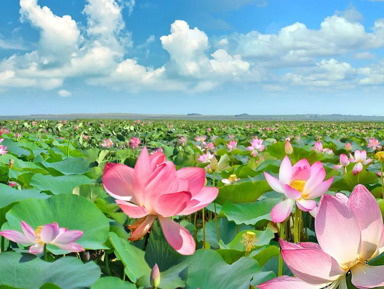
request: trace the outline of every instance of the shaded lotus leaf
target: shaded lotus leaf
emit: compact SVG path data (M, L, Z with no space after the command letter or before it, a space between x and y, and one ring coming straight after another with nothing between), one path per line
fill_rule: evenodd
M89 287L98 280L101 274L100 269L94 262L84 264L78 258L70 257L61 258L51 263L42 260L32 255L26 254L21 254L10 252L5 252L0 255L0 285L7 285L16 288L38 289L46 283L56 284L52 285L47 284L44 288L49 289L55 288L68 289L85 287Z

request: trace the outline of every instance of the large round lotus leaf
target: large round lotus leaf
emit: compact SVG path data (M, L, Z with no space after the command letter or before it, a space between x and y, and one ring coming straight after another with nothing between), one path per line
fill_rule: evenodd
M134 284L127 282L122 281L122 280L117 277L107 276L109 277L104 277L99 279L91 288L92 289L104 289L108 288L119 289L135 289L137 288Z
M29 199L16 204L6 215L7 222L3 225L2 229L10 229L22 232L21 225L22 220L28 223L31 227L36 228L42 225L57 222L60 227L68 228L68 230L80 230L84 232L83 236L75 242L87 249L101 249L105 248L104 243L108 237L109 227L109 221L99 209L91 202L85 198L74 195L57 195L45 200ZM48 248L53 254L61 254L66 252L50 245Z
M62 289L67 289L89 287L99 279L100 275L100 268L93 262L83 264L82 261L74 257L69 257L61 258L52 263L46 262L34 256L27 254L24 255L11 252L0 253L0 285L7 285L16 288L20 288L37 289L47 283L54 283ZM51 286L47 288L55 288Z

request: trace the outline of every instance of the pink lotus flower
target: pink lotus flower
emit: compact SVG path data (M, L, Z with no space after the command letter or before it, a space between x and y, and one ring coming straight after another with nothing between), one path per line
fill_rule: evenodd
M3 155L8 153L8 151L6 151L7 147L7 146L0 145L0 155Z
M205 181L205 171L201 168L183 168L177 171L173 163L167 160L163 153L156 153L149 156L146 147L144 147L137 161L134 169L122 164L107 163L105 167L102 180L105 190L113 197L117 199L116 202L127 215L132 218L140 218L134 225L130 227L133 231L130 238L131 242L137 240L143 237L150 229L157 216L165 237L170 245L179 253L185 255L193 254L195 250L195 242L189 231L169 218L175 215L188 215L205 207L217 197L218 189L210 187L204 187Z
M230 151L237 149L237 141L233 140L229 140L231 141L227 144L227 149Z
M283 222L290 214L296 201L298 208L304 211L313 211L316 207L316 203L313 199L322 196L329 188L333 180L333 176L325 182L324 180L326 173L321 162L315 162L311 167L306 159L302 159L292 166L289 158L287 155L282 161L279 172L279 179L276 178L265 172L264 174L267 181L274 191L283 194L288 198L275 206L271 212L271 218L273 222Z
M65 228L60 228L56 222L52 224L47 224L39 227L35 230L25 222L21 220L21 226L23 233L13 230L5 230L0 232L0 235L12 241L23 245L32 244L29 249L29 253L34 254L38 254L42 252L45 244L50 244L54 245L59 248L71 252L81 252L85 249L73 241L75 241L83 235L83 231L73 230L67 231L69 230Z
M340 157L340 165L334 165L334 169L339 169L343 168L345 173L347 172L346 168L350 163L348 158L347 155L343 154L341 154Z
M353 174L355 175L362 171L363 169L363 165L366 165L372 162L374 160L370 159L367 159L367 154L365 150L359 151L360 150L356 150L354 153L354 155L350 154L350 162L355 163L356 163L354 167L353 168Z
M18 185L18 183L14 181L9 181L8 184L10 187L14 187Z
M209 151L207 153L203 154L200 156L199 156L197 160L202 163L210 163L213 158L215 157L213 153L212 155Z
M367 146L368 147L372 148L372 149L374 152L377 148L380 149L383 147L379 144L381 143L376 139L369 139L369 142Z
M323 146L321 142L319 141L320 142L316 142L313 149L320 152L323 152Z
M289 140L287 140L285 144L285 153L288 155L293 153L293 148Z
M367 263L383 251L384 239L384 233L382 215L376 200L368 190L362 185L357 185L348 199L345 195L339 194L335 196L325 194L320 202L318 213L315 222L316 233L319 244L313 243L303 243L293 244L280 240L283 259L292 272L298 278L288 277L280 277L259 285L259 289L298 288L296 289L319 288L347 288L346 281L347 272L351 272L353 285L359 288L375 288L384 285L384 266L371 266Z
M352 147L351 142L350 144L349 142L345 144L345 150L347 151L351 151L352 149Z
M263 143L263 139L259 139L256 137L250 142L251 144L251 146L249 146L248 145L247 150L250 151L252 156L255 157L257 156L259 152L263 151L265 148L265 146L261 143Z
M106 148L109 148L113 146L113 143L111 139L105 139L101 145L102 146Z
M135 149L139 147L141 143L140 139L136 137L132 137L130 140L130 141L129 145L133 148L131 149Z
M205 141L207 137L205 136L197 136L196 138L195 136L195 141L198 142L204 142Z

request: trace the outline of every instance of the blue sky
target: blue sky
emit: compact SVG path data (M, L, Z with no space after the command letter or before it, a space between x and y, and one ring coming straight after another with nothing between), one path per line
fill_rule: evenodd
M384 115L384 1L277 0L75 0L1 0L0 8L0 115L123 112L127 113L176 114L198 113L207 114L299 114L314 113L323 114Z

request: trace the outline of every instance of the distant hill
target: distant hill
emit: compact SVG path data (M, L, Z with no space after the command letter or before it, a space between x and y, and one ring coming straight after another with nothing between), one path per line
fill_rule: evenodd
M87 114L80 113L76 114L62 114L58 115L48 114L19 115L11 116L0 116L0 120L30 120L34 119L38 120L41 119L58 120L89 119L130 119L135 120L139 119L144 120L223 120L264 121L376 121L380 122L384 121L384 116L374 116L352 115L331 114L327 115L315 114L280 115L250 115L246 113L235 115L204 115L196 113L192 113L185 115L155 114L142 114L120 113L93 113Z

